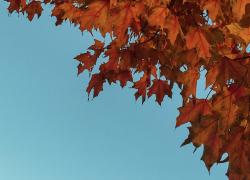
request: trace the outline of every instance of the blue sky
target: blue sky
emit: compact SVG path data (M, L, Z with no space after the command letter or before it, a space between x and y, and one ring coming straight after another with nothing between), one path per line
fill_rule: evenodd
M57 28L54 24L55 19L50 17L48 8L39 20L35 20L31 23L21 15L14 14L9 15L6 10L6 3L0 3L0 20L1 24L0 33L0 81L1 85L0 92L0 180L147 180L180 180L184 179L193 180L225 180L226 165L215 165L209 174L200 158L202 152L201 148L193 154L193 146L189 145L179 148L181 144L187 135L186 127L175 129L175 120L178 113L177 107L181 106L181 99L177 88L172 99L166 99L162 106L158 106L152 97L142 106L140 101L136 102L133 95L134 91L128 87L121 89L118 85L104 86L104 92L94 99L89 101L85 91L89 77L87 73L77 77L76 72L77 63L72 58L85 50L93 41L89 33L82 33L67 22ZM199 96L205 96L204 86L202 80L199 85Z

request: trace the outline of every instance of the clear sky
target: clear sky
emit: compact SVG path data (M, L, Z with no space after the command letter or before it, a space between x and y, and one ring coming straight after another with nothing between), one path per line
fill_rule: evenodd
M172 100L166 99L161 107L154 102L154 98L150 99L142 106L140 101L135 102L133 90L127 87L122 89L117 85L103 87L105 91L93 100L88 101L87 95L85 91L88 79L88 73L77 77L76 72L77 63L72 58L85 50L93 41L89 33L82 33L67 22L56 28L54 24L55 19L50 17L48 10L43 14L39 20L35 20L31 23L21 15L8 15L6 8L6 3L0 2L0 20L1 24L0 33L0 119L0 180L184 180L227 180L225 174L227 165L215 165L209 174L200 158L202 153L202 147L193 154L194 147L190 145L180 148L181 144L187 135L187 128L183 127L175 129L175 120L178 113L177 107L181 105L181 100L178 89L176 89ZM201 81L199 88L199 96L206 95Z

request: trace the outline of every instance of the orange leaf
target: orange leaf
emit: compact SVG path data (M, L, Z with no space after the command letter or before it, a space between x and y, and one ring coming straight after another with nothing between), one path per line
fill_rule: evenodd
M235 0L235 3L234 3L232 11L234 16L236 19L236 20L240 20L245 13L245 9L246 5L250 3L250 0Z
M170 16L167 21L166 26L166 27L168 30L168 38L169 38L172 45L174 45L178 34L179 34L181 26L180 28L180 26L179 22L178 17L174 16Z
M167 8L166 7L166 6L161 5L163 6L156 7L153 9L151 14L148 19L149 25L154 26L158 26L162 28L166 27L165 26L166 21L166 17L167 17L169 12Z
M214 21L215 21L217 16L221 10L221 0L204 0L203 9L204 9L208 10L208 14L210 18Z
M211 57L210 50L210 45L207 40L202 31L198 28L196 29L191 29L186 36L186 44L188 49L196 48L198 52L199 57L203 58L208 61L209 60L207 59Z

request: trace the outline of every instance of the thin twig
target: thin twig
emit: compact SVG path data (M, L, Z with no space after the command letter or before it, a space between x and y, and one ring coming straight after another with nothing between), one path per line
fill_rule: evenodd
M146 43L151 41L156 38L156 37L160 31L161 30L157 30L154 35L155 36L153 36L150 38L144 41L137 44L138 45L142 45Z

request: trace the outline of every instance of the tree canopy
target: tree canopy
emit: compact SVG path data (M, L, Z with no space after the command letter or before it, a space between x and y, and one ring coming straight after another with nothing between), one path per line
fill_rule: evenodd
M142 102L155 94L157 104L161 104L165 96L171 98L174 84L181 88L181 95L183 99L183 105L179 109L180 113L176 122L176 127L190 122L188 138L184 141L183 145L191 143L197 148L203 145L204 150L201 158L209 170L216 163L229 163L227 175L230 180L250 180L250 174L250 53L246 50L250 40L250 0L39 0L6 0L9 4L8 9L9 13L15 12L25 14L31 22L36 14L38 18L42 13L44 5L48 4L52 6L52 16L56 18L56 26L68 20L82 31L98 30L104 36L108 34L112 40L108 44L96 39L94 44L88 48L87 52L83 52L74 58L79 61L78 70L78 75L87 70L91 76L86 92L95 98L103 89L103 83L119 83L123 88L129 82L136 91L135 98L141 98ZM212 89L205 99L196 98L197 84L201 71L206 71L206 88ZM101 57L107 57L107 61L97 64ZM225 152L228 156L224 159L221 159Z

